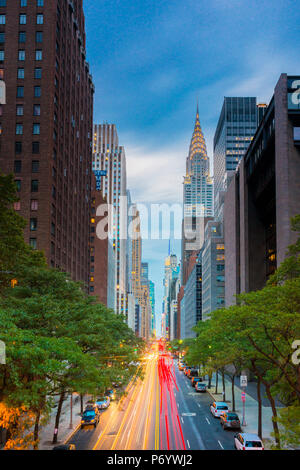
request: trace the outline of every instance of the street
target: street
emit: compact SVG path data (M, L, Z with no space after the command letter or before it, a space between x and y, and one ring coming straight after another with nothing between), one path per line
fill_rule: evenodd
M162 352L154 351L147 355L144 362L144 380L139 379L129 384L126 396L118 403L113 401L109 408L101 413L100 422L96 429L89 427L79 429L70 441L75 444L77 450L219 450L233 450L233 431L223 431L219 420L214 418L210 413L209 406L212 400L208 393L198 394L183 373L178 370L177 362L168 355Z

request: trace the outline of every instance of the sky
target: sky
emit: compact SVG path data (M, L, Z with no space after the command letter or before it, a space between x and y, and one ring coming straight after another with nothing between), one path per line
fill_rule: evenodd
M182 183L185 172L185 162L193 130L198 99L200 120L211 161L213 139L224 96L257 96L259 102L269 102L280 73L299 74L300 16L298 0L84 0L87 38L87 56L95 85L94 114L94 123L116 123L120 145L124 146L127 160L127 183L134 201L140 203L182 203ZM143 261L149 262L150 277L156 284L156 314L160 315L163 292L163 274L164 258L168 253L168 240L145 240L143 244ZM180 259L180 241L172 241L172 248Z

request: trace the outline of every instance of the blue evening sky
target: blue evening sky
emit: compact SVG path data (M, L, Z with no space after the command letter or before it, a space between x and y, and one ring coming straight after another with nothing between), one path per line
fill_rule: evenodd
M182 178L185 172L185 161L194 124L197 98L199 102L200 120L207 144L209 155L212 159L212 141L224 96L257 96L259 101L268 102L280 73L299 74L300 16L299 4L296 0L84 0L87 36L87 53L96 89L94 105L95 123L111 122L117 125L120 145L124 145L127 159L127 177L133 200L137 202L173 203L182 201ZM143 242L143 260L150 262L150 275L156 286L156 314L161 314L163 267L164 259L168 251L168 240ZM180 258L180 241L174 241L174 249Z

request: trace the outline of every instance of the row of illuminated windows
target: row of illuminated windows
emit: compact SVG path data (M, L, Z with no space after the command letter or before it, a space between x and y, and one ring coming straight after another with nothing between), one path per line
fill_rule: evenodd
M33 198L30 202L30 210L33 211L37 211L38 209L38 200L34 199ZM14 208L16 211L20 211L21 209L21 203L22 202L18 201L14 203ZM37 223L36 226L37 228ZM30 225L31 227L31 224Z
M18 60L21 61L25 61L26 57L26 53L25 50L19 50L18 53ZM42 50L36 50L35 53L35 60L38 61L42 61ZM5 54L4 50L0 50L0 62L3 62L5 59ZM24 78L24 76L18 77L19 78ZM36 76L33 78L42 78L40 77L36 77ZM24 71L23 74L24 75Z
M40 124L38 123L34 123L32 129L32 134L35 135L40 135ZM23 124L21 123L17 123L16 126L16 135L23 135Z
M28 1L29 0L19 0L20 2L20 7L27 7ZM36 6L39 7L44 7L44 0L36 0ZM7 0L0 0L0 7L6 7L7 3Z
M33 116L40 116L41 112L41 106L38 104L34 104L33 107ZM16 108L16 115L19 116L23 116L24 114L24 106L22 105L17 105Z
M24 31L20 31L19 34L18 38L18 42L21 44L25 44L26 42L26 32ZM43 41L43 32L41 31L36 31L35 34L35 42L38 43L42 43ZM5 32L0 32L0 44L4 44L5 42Z
M27 23L27 15L25 14L20 14L19 17L19 24L22 25L26 25ZM44 23L44 15L42 14L37 14L36 17L36 24L39 25L43 25ZM6 15L4 14L0 14L0 25L5 25L6 23Z
M18 86L17 89L17 98L24 98L24 86ZM37 98L41 97L41 87L39 86L35 86L34 89L34 97Z

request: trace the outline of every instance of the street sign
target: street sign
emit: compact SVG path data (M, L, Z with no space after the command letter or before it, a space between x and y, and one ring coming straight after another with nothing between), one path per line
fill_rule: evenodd
M243 387L247 387L247 376L245 375L241 375L240 378L240 386Z
M242 402L245 402L246 400L246 396L245 392L242 392L241 395Z

